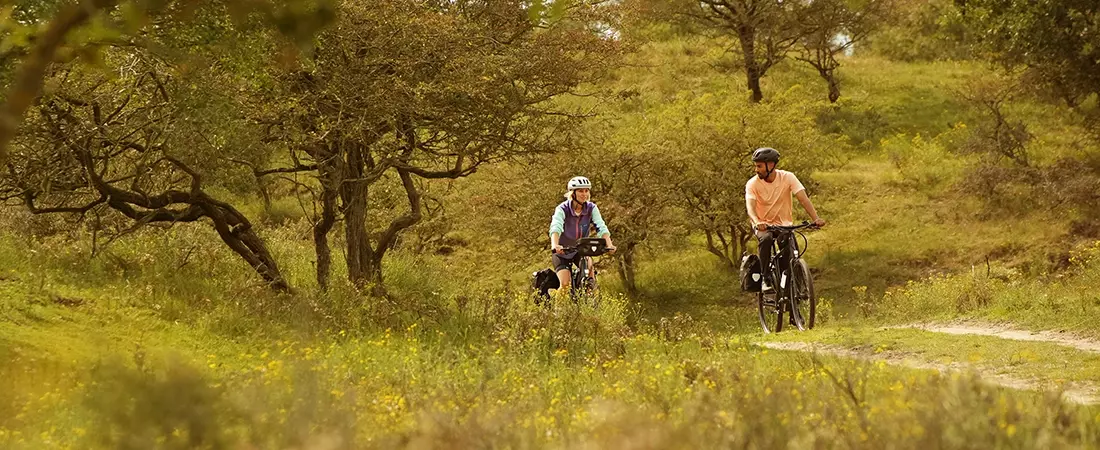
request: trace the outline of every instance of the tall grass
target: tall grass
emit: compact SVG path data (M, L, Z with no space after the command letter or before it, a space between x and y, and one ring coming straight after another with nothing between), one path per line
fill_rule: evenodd
M169 287L199 273L214 277L237 264L228 258L196 268L154 261L126 274L68 263L74 257L60 241L55 250L30 263L18 258L20 279L5 280L4 321L0 322L0 380L0 446L7 448L179 448L620 447L892 448L1027 448L1038 446L1085 448L1097 445L1096 410L1063 405L1057 398L990 388L974 378L809 357L759 349L744 338L683 315L651 320L635 303L609 293L598 303L559 303L547 308L535 306L525 292L471 291L454 284L431 262L401 255L387 274L396 294L390 300L372 299L342 288L324 295L306 290L283 298L247 288L255 282L247 277L203 280L202 290L142 287L162 276ZM706 303L720 288L711 259L669 253L671 264L643 268L656 302L667 288ZM178 245L179 234L115 249L118 257L128 259ZM1066 288L1096 281L1091 252L1083 252L1081 277L1067 282ZM37 246L8 241L0 250L15 256ZM932 287L906 300L936 298ZM170 314L155 306L178 301Z
M85 375L85 366L59 375L77 380L41 395L16 395L11 404L19 413L0 423L0 442L7 448L296 448L613 447L706 448L750 445L754 448L1033 448L1037 446L1084 449L1099 444L1094 410L1064 405L1055 397L993 389L970 377L905 371L885 366L826 360L756 349L739 340L700 337L671 341L650 333L599 336L599 345L614 351L581 353L596 347L557 347L554 332L540 327L461 345L445 345L447 331L412 326L361 337L332 336L315 341L284 341L236 354L213 352L198 359L146 356L139 362L109 360Z
M922 321L961 318L975 318L996 321L1006 321L1038 329L1070 330L1090 336L1100 336L1095 323L1100 316L1100 301L1095 288L1100 280L1100 242L1074 252L1071 269L1043 278L1033 278L1014 270L1000 266L977 266L970 272L953 275L941 275L891 291L873 306L875 316L892 321Z

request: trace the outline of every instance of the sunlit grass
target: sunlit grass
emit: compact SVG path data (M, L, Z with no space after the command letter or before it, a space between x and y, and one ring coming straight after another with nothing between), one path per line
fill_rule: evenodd
M752 441L761 448L884 448L957 447L978 439L990 448L1026 448L1043 443L1067 448L1096 446L1096 410L1064 405L1046 396L990 388L972 378L764 350L724 327L680 317L645 321L623 297L607 296L598 308L565 304L547 310L533 305L527 297L477 293L458 298L452 286L428 273L391 271L395 289L419 297L424 289L440 289L438 309L394 315L383 300L352 296L362 303L342 305L305 293L277 300L262 290L241 289L254 281L238 279L239 286L211 284L204 289L216 305L164 315L156 310L161 301L194 302L191 291L173 290L151 297L141 288L117 291L128 279L111 277L75 289L51 281L38 286L33 280L105 275L97 270L69 272L66 253L57 251L19 279L5 281L4 321L0 323L0 356L4 356L0 442L5 448L172 448L256 446L261 448L318 447L335 443L338 448L391 448L402 445L556 447L588 444L618 448L640 438L662 447L720 447ZM698 286L714 273L711 259L669 253L674 271L653 267L643 270L652 293L682 291L706 303L721 284ZM262 313L256 302L304 303L310 313L294 320L297 309L275 309ZM752 309L727 307L728 314L754 320ZM59 294L85 302L75 306L49 299Z

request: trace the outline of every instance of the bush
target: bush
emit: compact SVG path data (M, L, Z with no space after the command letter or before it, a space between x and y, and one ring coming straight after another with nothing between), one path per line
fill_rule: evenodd
M846 98L841 98L838 108L823 108L818 111L815 119L818 127L823 134L829 135L833 134L847 136L850 142L857 148L872 148L888 135L891 125L883 115L870 106L862 106L855 102L849 102Z
M1093 243L1073 253L1070 259L1072 266L1067 270L1043 280L1026 278L1014 269L997 266L976 268L970 273L934 276L921 282L910 282L906 287L891 290L875 305L873 317L893 322L948 320L961 317L1010 322L1037 329L1067 329L1093 336L1099 335L1091 319L1100 316L1100 304L1096 301L1093 288L1100 279L1100 266L1096 255L1100 253L1100 244Z
M135 369L118 362L105 363L95 369L86 402L89 408L99 419L99 423L90 430L88 447L124 449L147 449L151 448L180 449L204 448L209 449L229 449L232 439L229 432L242 421L239 413L225 399L225 391L211 385L199 371L174 358L161 370L140 365Z
M884 140L881 145L888 158L901 173L903 184L911 188L920 190L926 193L939 193L962 177L965 160L949 152L942 141L953 139L954 133L928 140L918 135L910 139L904 135L898 135L891 139ZM960 131L966 127L962 126L956 129Z

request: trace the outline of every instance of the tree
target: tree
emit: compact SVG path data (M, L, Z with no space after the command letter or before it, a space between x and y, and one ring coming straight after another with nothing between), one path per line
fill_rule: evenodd
M107 70L66 66L46 80L51 86L40 99L17 141L3 180L3 189L11 197L18 197L33 214L61 213L83 215L95 210L111 210L131 220L132 225L125 233L152 223L176 224L208 220L226 245L244 260L275 290L286 291L290 288L269 251L246 216L230 204L207 193L209 176L219 172L218 154L226 150L218 142L217 132L195 117L216 112L209 106L188 100L210 95L215 89L208 78L201 95L188 86L204 80L177 76L178 71L140 48L108 53Z
M676 206L683 197L677 184L679 178L673 175L682 171L684 165L671 152L654 142L655 134L645 114L634 113L622 114L617 117L609 114L609 119L590 122L587 134L590 140L585 151L570 155L559 166L572 172L559 172L558 183L574 174L583 174L594 181L593 192L617 246L616 269L625 289L629 295L636 296L639 292L635 274L638 266L638 254L642 247L663 237L673 235L682 230L683 218Z
M35 44L26 51L22 65L16 70L11 84L0 108L0 165L7 161L7 147L17 132L24 113L32 104L40 91L48 65L54 61L56 54L64 44L67 37L72 31L86 24L94 14L114 8L118 0L97 0L82 4L73 3L63 6L39 35L35 36ZM11 18L15 7L7 6L0 17L6 30L10 33L4 40L4 47L15 47L19 44L12 37L20 36L29 41L28 27ZM13 49L5 49L4 60L12 58L17 51Z
M594 172L600 181L601 209L613 233L617 250L617 272L628 294L635 295L639 293L635 276L638 262L638 252L641 246L659 237L674 234L683 221L674 206L680 195L672 177L667 175L678 170L672 157L657 148L621 148L613 152L592 152L592 156L599 159L598 170Z
M688 16L707 26L713 31L735 39L739 46L745 73L747 87L751 92L751 101L758 104L763 98L760 81L771 67L785 59L788 52L805 33L800 24L804 3L797 1L767 0L700 0L696 2L686 2L684 6Z
M813 123L803 111L817 107L813 104L788 101L784 95L766 104L745 104L720 93L679 101L651 114L655 118L651 127L657 130L654 144L677 156L683 169L672 174L684 196L683 209L689 217L688 225L704 234L707 248L729 270L737 270L740 256L753 236L745 209L744 184L753 174L750 155L757 148L766 146L778 149L782 155L780 169L795 171L802 182L811 190L814 186L811 169L827 167L837 162L830 147L842 145L839 141L830 145L827 138L819 135Z
M891 8L890 0L866 0L855 2L848 0L815 0L809 4L802 16L803 35L798 42L799 52L796 58L812 66L827 83L829 100L834 103L840 98L840 84L835 72L840 65L836 56L849 50L857 43L867 38L886 17Z
M0 166L7 161L9 144L17 133L25 112L32 105L39 94L49 66L57 60L67 61L78 55L94 55L94 50L108 41L124 40L128 37L140 37L142 33L171 23L173 19L190 13L200 6L199 0L134 0L126 2L118 0L44 1L27 0L0 9L0 30L5 33L0 45L0 63L3 71L11 73L11 82L0 106ZM241 19L257 14L283 32L299 40L314 33L332 14L327 1L295 0L291 2L226 0L212 5L229 7Z
M471 175L483 165L560 148L584 115L552 102L601 76L613 62L620 46L591 28L605 12L581 3L556 20L532 19L522 5L507 1L434 3L416 0L402 0L367 6L350 0L342 5L340 21L319 37L315 50L302 61L302 68L280 73L286 89L272 93L281 108L263 120L274 124L292 153L290 160L302 162L286 169L315 173L320 185L320 211L314 225L318 285L327 288L331 259L328 237L340 214L343 218L349 281L358 286L372 285L376 294L384 294L382 260L401 232L421 221L423 204L416 179L455 179ZM373 210L378 190L388 183L403 192L406 205L397 216Z
M872 52L891 59L911 62L916 61L965 60L973 59L974 55L972 42L975 38L975 32L967 26L959 8L957 0L890 0L890 10L881 23L876 24L876 30L872 36L866 40L864 48Z
M1022 67L1027 69L1034 84L1054 94L1070 106L1077 108L1088 98L1100 95L1100 4L1091 0L1048 0L1034 1L1012 0L968 0L963 7L964 17L973 30L980 30L979 46L985 50L990 58L1008 68ZM1098 120L1092 128L1100 132Z

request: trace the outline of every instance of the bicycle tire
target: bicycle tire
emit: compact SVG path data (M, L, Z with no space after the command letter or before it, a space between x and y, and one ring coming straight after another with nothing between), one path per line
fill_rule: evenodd
M771 304L767 304L764 292L758 292L758 317L761 325L765 333L777 333L782 331L783 323L783 313L780 308L777 300L773 300ZM775 323L774 327L769 327L769 318L774 317ZM778 299L778 295L773 293L774 298Z
M593 277L588 276L582 279L580 294L583 301L582 303L593 307L594 308L598 308L599 300L597 293L595 281Z
M584 275L586 268L586 262L584 257L577 256L578 260L575 262L576 266L575 270L571 274L570 298L574 304L579 304L579 300L582 294L585 284Z
M794 322L797 328L802 331L814 328L816 321L816 314L817 300L812 277L807 262L798 258L792 268L790 303L791 311L794 316Z

